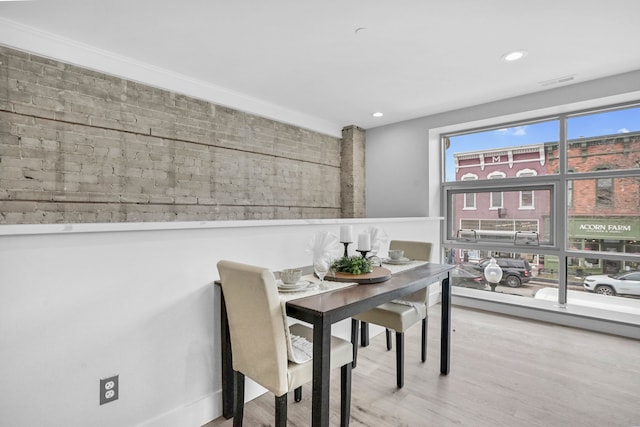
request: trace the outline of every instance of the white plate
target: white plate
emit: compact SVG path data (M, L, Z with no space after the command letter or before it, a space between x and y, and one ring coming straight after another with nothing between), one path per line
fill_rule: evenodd
M299 281L299 282L292 287L293 286L287 285L278 285L278 291L281 292L296 292L305 290L314 286L314 283L307 281Z
M281 279L277 279L276 281L278 288L298 288L308 284L311 282L301 279L297 281L299 282L289 284L285 284Z
M401 265L409 263L414 261L408 258L404 257L396 260L394 260L389 258L385 258L381 261L384 263L390 264Z

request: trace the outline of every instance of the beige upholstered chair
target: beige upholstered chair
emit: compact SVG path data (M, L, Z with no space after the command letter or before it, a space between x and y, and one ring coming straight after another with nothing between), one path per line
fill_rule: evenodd
M387 342L387 348L391 350L391 334L390 330L394 330L396 334L396 363L397 385L399 389L404 386L404 332L411 326L422 321L422 328L421 359L423 363L426 359L428 319L428 289L426 288L400 299L405 303L396 303L392 302L383 304L375 308L352 317L352 343L354 351L353 366L355 367L357 355L358 327L360 321L379 325L386 328ZM391 240L389 249L404 249L404 256L411 259L428 261L430 257L432 244L427 242Z
M220 261L217 265L220 275L222 290L226 304L232 351L232 362L237 382L234 412L234 427L242 425L244 402L244 379L245 375L275 394L276 426L286 426L287 410L287 393L292 390L300 391L302 385L312 380L312 361L300 364L288 361L286 331L287 323L283 313L273 273L268 269L227 261ZM341 425L345 426L349 424L352 345L348 342L332 336L331 349L331 368L342 366L341 409ZM313 330L298 323L290 326L291 335L301 336L312 342Z

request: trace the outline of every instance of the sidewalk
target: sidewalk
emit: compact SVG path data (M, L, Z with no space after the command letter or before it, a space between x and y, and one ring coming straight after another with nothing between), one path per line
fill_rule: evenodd
M558 279L557 274L555 277L542 273L536 277L532 277L529 283L535 283L537 282L541 284L555 284L556 287L558 283ZM568 286L574 286L582 288L583 281L583 277L572 276L572 275L568 277Z

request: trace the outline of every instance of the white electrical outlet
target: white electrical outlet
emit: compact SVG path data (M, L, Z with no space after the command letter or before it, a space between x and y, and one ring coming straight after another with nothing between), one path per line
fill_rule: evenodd
M112 376L100 379L100 405L102 405L118 399L119 391L119 375L116 374Z

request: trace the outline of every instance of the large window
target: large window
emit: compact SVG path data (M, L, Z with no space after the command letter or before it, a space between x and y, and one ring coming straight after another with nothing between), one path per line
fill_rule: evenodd
M635 107L603 111L589 112L569 116L566 121L567 127L567 162L569 170L573 173L580 173L605 169L613 169L622 170L637 169L640 165L640 143L638 139L640 131L640 107Z
M598 293L623 297L631 292L622 287L604 286L589 289L587 276L616 275L640 270L640 106L631 106L570 114L524 123L514 123L503 126L444 135L447 141L444 152L445 173L443 183L445 230L443 241L448 260L458 265L458 279L454 274L453 283L482 290L516 294L535 298L541 289L555 288L560 303L577 301L573 293ZM499 259L506 279L494 287L479 285L473 274L482 276L482 265L490 256Z
M463 176L473 174L480 180L488 179L489 175L495 172L501 172L507 178L516 176L517 172L526 169L534 170L537 176L558 173L557 166L557 153L560 130L558 119L551 119L500 127L496 127L489 129L473 130L453 135L443 136L443 141L448 141L445 145L445 174L444 181L449 182L459 182Z

